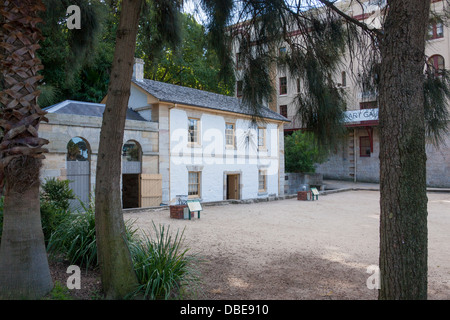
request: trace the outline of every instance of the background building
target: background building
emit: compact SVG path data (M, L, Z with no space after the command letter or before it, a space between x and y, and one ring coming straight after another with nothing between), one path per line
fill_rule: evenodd
M348 136L341 145L335 146L327 161L317 166L316 172L323 174L324 178L374 182L379 182L379 149L378 106L377 93L369 90L363 90L354 78L358 73L356 63L351 64L348 54L340 69L336 70L335 81L340 88L344 90L347 96L347 116L346 124ZM448 10L448 2L441 0L431 0L431 10L433 15L430 19L426 52L428 63L437 70L446 68L446 64L450 59L449 27L438 17ZM291 76L284 68L277 66L274 71L273 81L276 89L275 103L270 105L271 109L288 118L290 122L284 125L285 134L302 129L301 120L296 116L298 108L294 102L297 93L301 90L299 79ZM427 182L429 186L444 187L450 187L450 136L446 135L445 143L437 147L431 144L427 144ZM382 12L386 5L386 0L368 0L358 1L342 0L334 4L350 16L372 27L381 28ZM234 53L237 72L236 97L240 96L240 72L239 52ZM289 44L280 41L278 53L283 54L289 50ZM298 33L294 29L291 33L293 40ZM351 118L352 114L359 114L362 118L357 117ZM240 50L235 46L235 51Z

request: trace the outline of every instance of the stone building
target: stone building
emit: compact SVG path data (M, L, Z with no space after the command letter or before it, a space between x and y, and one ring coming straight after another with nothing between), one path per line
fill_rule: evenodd
M39 130L40 136L51 141L48 145L49 152L44 161L41 175L43 180L47 178L53 178L69 179L71 188L82 202L87 203L95 187L96 166L102 118L104 108L103 104L74 101L68 100L47 108L49 122L41 124ZM136 189L139 185L138 177L142 177L150 179L158 178L159 164L158 123L145 120L136 112L129 109L125 126L122 171L123 175L122 186L125 207L133 207L155 205L160 205L162 198L147 198ZM72 205L76 207L79 203L76 199Z
M361 91L361 86L356 84L352 75L357 74L356 68L356 63L352 64L350 58L346 57L335 76L335 81L348 97L346 117L346 124L348 136L341 145L336 146L326 162L317 166L316 172L321 173L325 179L337 179L358 181L379 182L379 149L378 109L377 92ZM275 103L270 107L276 112L288 118L290 122L285 123L284 128L285 134L302 129L301 122L297 116L297 106L294 102L296 96L300 89L299 79L290 75L286 68L276 68L274 78L275 88L277 89ZM444 21L435 18L430 20L426 50L427 62L437 70L446 68L446 62L450 61L450 30ZM440 187L450 187L450 135L446 135L444 144L437 147L431 144L427 144L427 182L429 186ZM372 27L381 28L382 9L386 6L386 0L365 0L359 1L341 0L333 3L341 10L355 19ZM431 0L431 12L441 14L448 10L448 2L441 0ZM239 53L236 45L234 54L237 71L236 96L240 96L240 86ZM289 50L288 42L283 42L278 49L280 54ZM290 41L296 43L299 30L292 30Z

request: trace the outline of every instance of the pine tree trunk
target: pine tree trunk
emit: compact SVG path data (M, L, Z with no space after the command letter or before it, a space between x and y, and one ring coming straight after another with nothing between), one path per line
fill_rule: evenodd
M380 83L380 170L381 206L380 229L380 265L381 287L379 293L379 299L427 299L427 213L424 105L423 87L425 54L425 36L429 16L430 0L390 0L384 28L384 37L381 43L381 54L382 58Z
M107 99L101 131L97 165L95 200L96 226L98 253L103 289L108 299L121 299L135 289L138 283L127 244L123 217L121 195L121 160L125 121L129 98L134 58L137 29L142 0L124 0L122 4L120 20L117 32L115 53L111 73Z

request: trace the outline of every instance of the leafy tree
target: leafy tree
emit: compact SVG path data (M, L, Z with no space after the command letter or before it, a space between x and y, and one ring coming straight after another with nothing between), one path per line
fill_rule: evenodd
M46 82L41 84L40 89L43 93L39 100L41 107L47 106L68 99L98 102L103 98L106 93L114 46L110 41L103 41L106 39L110 40L108 32L110 24L114 22L109 15L109 7L103 2L99 0L90 1L80 0L73 1L65 0L42 0L47 9L41 15L44 23L40 25L44 38L41 49L38 54L45 68L41 72ZM81 14L82 28L69 30L65 24L66 10L69 5L79 5Z
M315 164L323 162L325 159L326 152L320 149L315 143L313 133L299 131L294 132L290 135L285 136L285 172L308 172L312 173L315 172Z
M137 55L143 58L145 62L145 77L153 80L170 83L223 94L233 94L234 82L234 78L230 77L221 81L218 76L220 65L216 55L213 49L209 44L207 38L208 36L203 25L197 23L193 16L189 14L178 13L181 26L179 35L180 39L179 45L175 46L165 43L160 45L159 52L151 51L154 44L154 37L148 36L149 30L145 29L146 24L152 25L152 15L150 12L150 16L144 14L141 18L141 25L138 41Z

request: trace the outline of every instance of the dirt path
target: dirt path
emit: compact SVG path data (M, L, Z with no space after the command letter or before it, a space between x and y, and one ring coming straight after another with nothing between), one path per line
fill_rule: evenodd
M375 191L351 191L320 196L318 201L300 201L292 199L246 204L234 204L219 206L205 206L200 219L186 220L169 219L169 210L153 212L125 213L125 219L133 219L142 230L152 231L152 223L170 225L170 231L184 230L185 245L205 260L199 266L203 278L202 291L196 299L314 299L377 299L377 291L368 289L366 282L370 275L366 268L378 264L379 220L379 193ZM450 224L450 193L429 193L429 299L450 299Z

